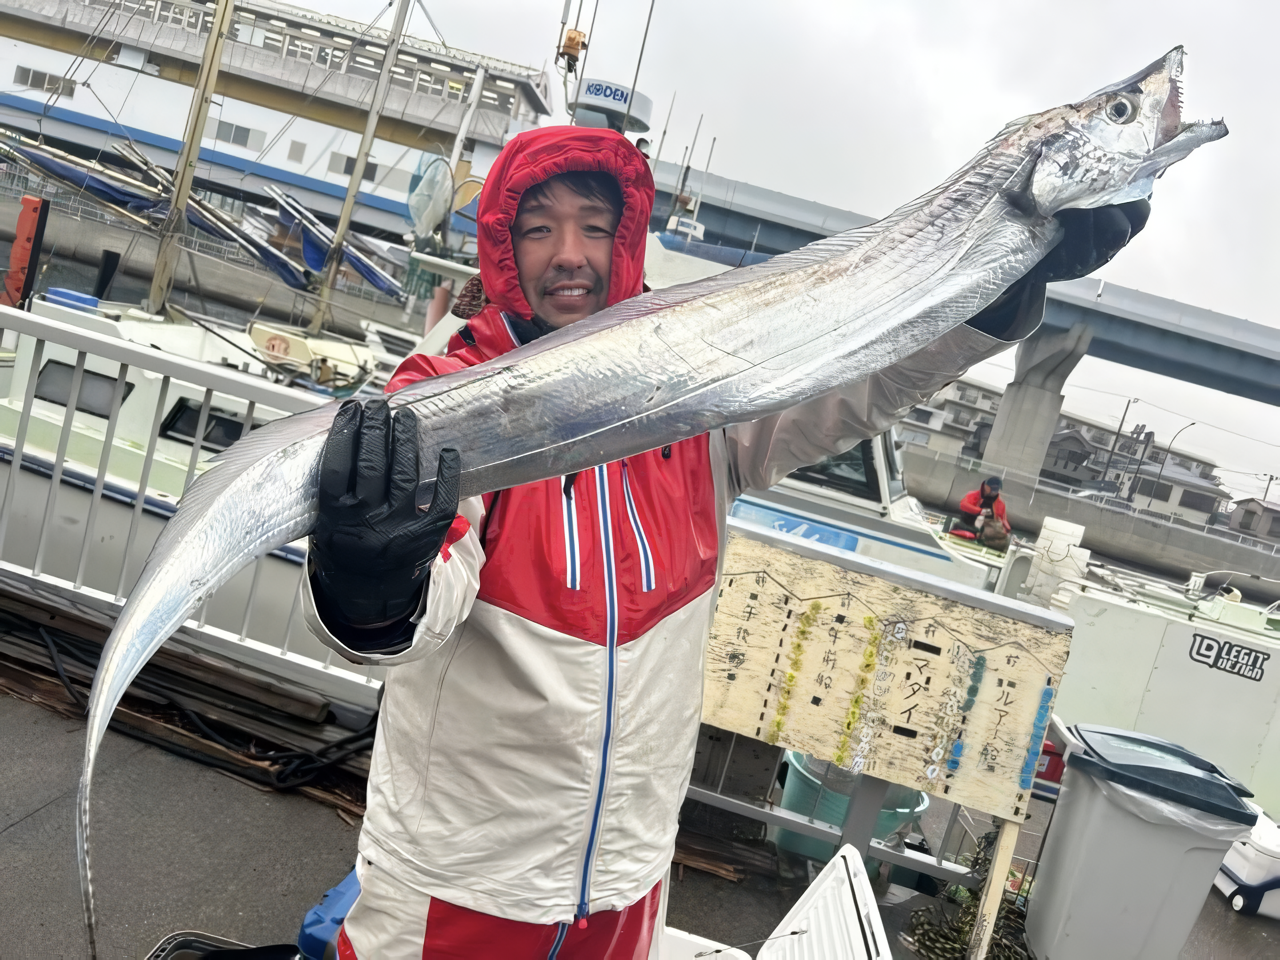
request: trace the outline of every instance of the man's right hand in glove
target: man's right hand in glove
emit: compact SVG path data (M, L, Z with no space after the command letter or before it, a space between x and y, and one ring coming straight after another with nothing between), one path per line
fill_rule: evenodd
M367 650L406 646L412 636L411 619L426 587L431 563L444 543L458 508L460 459L456 450L445 449L440 452L434 496L429 509L420 512L414 503L420 475L417 418L409 409L400 409L393 418L385 400L375 400L363 405L349 400L336 415L322 455L320 471L319 514L310 547L311 578L318 611L331 632L349 646Z

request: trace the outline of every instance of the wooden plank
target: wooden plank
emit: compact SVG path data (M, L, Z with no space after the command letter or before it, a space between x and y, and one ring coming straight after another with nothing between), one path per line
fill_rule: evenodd
M967 960L985 960L994 932L998 912L1003 896L1020 828L1017 822L1009 820L1001 820L997 839L990 866L983 889L967 955Z
M1008 819L1021 819L1027 808L1034 769L1069 647L1070 634L795 553L736 534L730 536L705 671L703 721L724 729L789 748Z

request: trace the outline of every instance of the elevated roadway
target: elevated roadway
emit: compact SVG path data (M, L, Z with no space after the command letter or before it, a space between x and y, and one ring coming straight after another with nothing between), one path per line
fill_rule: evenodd
M1086 354L1273 405L1280 405L1280 328L1238 318L1090 278L1050 286L1044 326L1057 333L1083 321L1093 333Z

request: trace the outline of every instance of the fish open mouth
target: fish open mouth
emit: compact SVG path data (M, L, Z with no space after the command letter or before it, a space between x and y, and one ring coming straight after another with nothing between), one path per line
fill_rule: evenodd
M1182 45L1174 48L1147 73L1148 78L1158 71L1164 71L1168 78L1168 92L1159 116L1153 148L1153 152L1172 142L1190 131L1194 131L1197 143L1217 139L1226 135L1227 131L1223 120L1184 122L1182 118L1182 74L1185 52Z
M1154 146L1158 147L1173 140L1185 127L1181 119L1182 103L1181 77L1183 57L1183 48L1177 46L1168 56L1166 63L1169 75L1169 91L1161 111Z

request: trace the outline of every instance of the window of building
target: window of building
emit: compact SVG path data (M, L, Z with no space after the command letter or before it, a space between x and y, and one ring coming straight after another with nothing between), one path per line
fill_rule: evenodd
M412 174L406 170L393 168L386 171L378 180L377 186L394 191L408 193Z
M304 162L306 146L305 143L295 140L290 143L288 154L288 160L292 162L300 163Z
M1207 513L1213 513L1216 508L1217 498L1208 494L1185 490L1180 498L1179 506Z
M316 47L313 43L301 41L295 37L289 39L288 47L286 52L286 56L309 61L314 60Z
M462 81L449 80L447 84L447 98L452 100L459 101L462 99L464 88Z
M424 71L419 71L417 75L416 88L419 92L428 93L435 96L442 96L444 89L444 80L441 76Z
M362 181L374 181L377 177L378 165L370 161L366 160L363 172L361 177ZM348 157L345 162L343 172L347 176L351 176L355 171L356 158L352 157Z
M926 424L930 423L932 416L931 411L920 409L913 409L908 413L907 418L916 422Z
M350 177L354 171L356 161L354 157L332 152L329 165L329 173L338 173L344 176ZM367 161L362 175L362 181L370 181L376 179L378 167L376 163Z
M1280 536L1280 515L1274 515L1271 519L1268 529L1268 534L1272 536Z
M74 97L76 81L25 67L19 66L15 70L14 81L18 86L56 94L58 96L70 98Z
M1253 530L1259 515L1245 509L1242 513L1239 523L1239 528L1243 530Z
M969 387L960 386L957 392L959 400L966 403L977 403L979 396L979 392Z
M265 144L265 132L238 125L225 121L218 121L214 133L214 139L259 152Z
M1158 483L1151 478L1139 478L1136 488L1137 495L1146 497L1163 502L1168 502L1172 495L1172 484L1162 482Z

